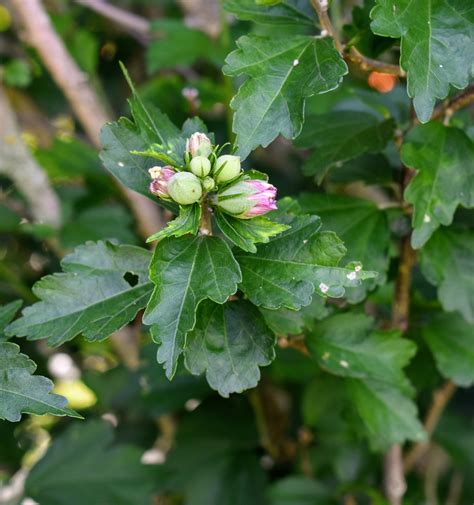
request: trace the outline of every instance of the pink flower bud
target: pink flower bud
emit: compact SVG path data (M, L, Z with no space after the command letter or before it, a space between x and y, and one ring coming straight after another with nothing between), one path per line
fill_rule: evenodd
M156 166L149 169L150 176L153 177L149 187L150 192L155 195L161 198L166 200L170 200L171 198L168 191L168 182L176 173L171 166L160 167Z
M217 195L217 205L224 211L232 215L241 219L250 219L276 209L276 188L272 185L264 181L258 180L242 180L232 185Z
M186 142L186 152L190 153L192 157L198 156L202 156L207 157L211 154L212 150L212 145L210 140L204 133L196 132L189 137Z

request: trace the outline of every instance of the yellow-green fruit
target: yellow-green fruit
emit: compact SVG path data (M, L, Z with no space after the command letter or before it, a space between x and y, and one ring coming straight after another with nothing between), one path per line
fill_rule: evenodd
M239 175L241 171L241 165L239 156L228 155L224 155L217 158L214 168L213 174L215 179L217 183L227 182L233 179Z
M200 180L193 174L189 172L179 172L170 179L168 183L168 192L172 199L179 204L184 205L188 205L194 203L200 199L202 195L202 189Z
M210 160L206 157L202 156L195 156L190 162L190 168L192 173L199 177L204 177L208 175L211 169L211 164Z

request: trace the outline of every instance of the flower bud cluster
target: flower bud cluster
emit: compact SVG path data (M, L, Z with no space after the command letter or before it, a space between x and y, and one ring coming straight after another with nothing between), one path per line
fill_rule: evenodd
M189 205L201 201L210 192L217 192L209 200L210 204L218 207L223 211L238 218L247 219L263 214L276 208L276 188L265 181L246 179L243 174L240 161L240 157L232 155L216 155L217 148L204 133L195 133L186 140L185 167L174 167L169 165L164 167L154 167L148 170L152 179L150 186L150 192L164 200L176 202L180 205Z

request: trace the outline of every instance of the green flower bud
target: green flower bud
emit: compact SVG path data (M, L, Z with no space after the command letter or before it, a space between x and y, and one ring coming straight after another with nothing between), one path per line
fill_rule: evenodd
M203 179L202 184L203 189L207 192L212 191L215 187L215 182L213 178L209 176L208 176Z
M200 180L193 174L188 172L179 172L170 179L168 183L168 192L172 199L179 204L186 205L194 203L200 199L202 195L202 189Z
M239 175L241 171L241 165L239 156L228 155L224 155L217 158L214 168L214 178L217 183L227 182L233 179Z
M211 169L211 164L210 160L206 157L202 156L195 156L190 162L190 168L192 173L199 177L204 177L208 175Z

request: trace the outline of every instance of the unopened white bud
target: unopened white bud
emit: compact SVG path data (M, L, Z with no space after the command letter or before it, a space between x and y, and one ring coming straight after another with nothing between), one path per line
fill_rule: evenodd
M224 155L217 158L214 168L213 174L215 179L217 183L227 182L235 178L240 174L241 170L240 156Z
M168 183L168 193L173 200L179 204L184 205L188 205L194 203L200 199L202 195L202 189L200 180L193 174L189 172L179 172L170 179Z
M190 168L192 173L199 177L203 177L207 176L210 172L211 168L211 164L210 160L206 157L202 156L195 156L190 162Z

